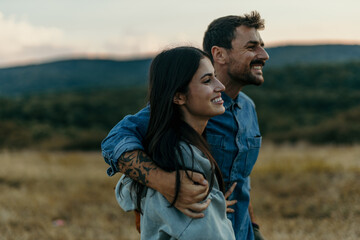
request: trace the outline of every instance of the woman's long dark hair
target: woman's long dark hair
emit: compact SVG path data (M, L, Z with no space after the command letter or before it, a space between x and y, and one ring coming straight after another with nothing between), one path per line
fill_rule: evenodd
M150 117L148 130L143 142L144 150L152 159L155 164L166 171L176 171L176 180L175 197L171 205L172 207L177 200L180 188L180 170L193 170L186 167L185 165L180 146L180 141L193 145L203 152L210 162L212 167L212 176L209 182L209 193L214 183L214 176L216 176L219 184L220 190L224 192L224 185L219 168L211 154L207 143L204 137L198 134L191 126L184 122L179 106L174 103L173 100L176 93L187 93L189 84L200 65L200 60L204 58L210 58L205 52L193 47L178 47L169 50L165 50L155 57L150 67L149 86ZM141 211L140 203L144 188L144 186L138 183L134 183L137 195L137 207Z

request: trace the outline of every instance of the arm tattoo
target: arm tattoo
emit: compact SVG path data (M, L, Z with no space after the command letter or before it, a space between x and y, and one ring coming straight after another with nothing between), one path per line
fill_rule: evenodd
M151 170L153 170L157 169L157 167L147 155L142 151L132 151L134 152L126 153L122 154L118 161L119 167L120 172L121 172L138 182L144 185L146 185L149 183L147 179L148 176Z

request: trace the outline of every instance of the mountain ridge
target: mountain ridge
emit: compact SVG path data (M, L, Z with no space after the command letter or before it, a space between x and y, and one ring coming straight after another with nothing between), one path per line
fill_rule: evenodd
M152 59L150 58L122 60L108 59L89 59L81 58L79 59L65 59L52 62L32 64L23 66L17 66L6 68L0 68L0 96L15 96L31 94L93 88L107 88L128 87L146 85L149 67ZM301 64L340 63L348 61L360 61L360 45L349 45L333 44L331 45L291 45L267 48L270 58L266 65L265 70L277 68L282 68L288 65Z

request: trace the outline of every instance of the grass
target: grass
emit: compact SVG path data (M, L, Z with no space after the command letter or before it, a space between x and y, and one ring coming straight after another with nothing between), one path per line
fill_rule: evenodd
M358 226L360 219L360 146L332 146L316 147L307 145L287 146L276 146L265 143L252 174L252 199L255 213L261 226L262 233L270 239L284 240L291 239L307 240L318 239L360 239L360 230Z
M70 240L75 239L137 239L138 235L133 226L132 214L124 214L115 201L113 190L118 177L109 178L105 174L106 166L99 153L71 152L34 152L26 151L16 153L4 152L0 154L1 163L0 176L0 239L66 239Z
M105 172L107 167L99 152L55 152L25 151L17 152L1 151L0 156L0 240L26 239L79 239L126 240L139 239L139 235L135 230L132 213L124 213L116 203L113 190L119 176L107 177ZM333 146L317 147L305 145L289 146L275 146L265 142L252 175L252 201L257 220L266 239L286 240L291 239L327 239L360 239L360 230L358 226L360 219L360 146Z

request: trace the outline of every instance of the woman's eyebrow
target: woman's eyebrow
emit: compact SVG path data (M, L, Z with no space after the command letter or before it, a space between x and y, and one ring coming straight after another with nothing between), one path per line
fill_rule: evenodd
M204 73L206 74L202 75L200 79L204 79L203 78L208 76L211 77L213 76L213 73Z

